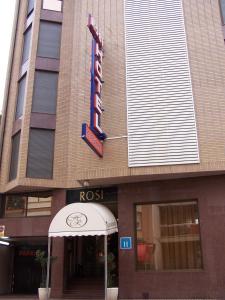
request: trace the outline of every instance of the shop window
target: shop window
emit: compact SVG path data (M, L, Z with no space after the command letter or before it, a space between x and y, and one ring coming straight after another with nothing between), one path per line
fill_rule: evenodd
M25 31L24 36L23 52L22 59L22 64L24 64L29 58L30 47L31 35L31 29L32 27L31 26Z
M15 118L16 119L20 118L23 114L24 101L25 95L26 78L26 74L22 79L21 78L18 84L18 88L17 103L16 109Z
M55 114L56 112L56 104L57 92L58 74L56 73L50 72L36 71L35 74L34 92L33 97L32 108L32 112L46 113L51 114Z
M199 220L197 202L193 201L191 202L159 204L154 204L136 205L136 233L137 241L136 245L137 261L137 270L171 270L194 269L201 269L202 265L201 246L200 241Z
M225 24L225 0L220 0L221 13L222 19L222 23Z
M44 216L51 215L51 212L52 196L48 194L47 195L39 196L41 195L36 196L32 195L33 196L8 195L6 196L5 207L5 211L4 216L7 217L19 217Z
M54 137L55 133L54 130L35 129L31 129L30 131L29 148L28 152L27 173L27 177L34 178L52 178L53 172L53 166L54 144Z
M15 179L17 175L18 163L19 154L20 136L20 132L18 133L12 137L12 143L11 160L10 167L9 180L11 180Z
M43 9L57 11L61 12L62 10L62 0L43 0Z
M60 53L61 33L61 24L53 23L54 22L41 21L40 23L39 38L38 45L37 56L42 57L59 59Z

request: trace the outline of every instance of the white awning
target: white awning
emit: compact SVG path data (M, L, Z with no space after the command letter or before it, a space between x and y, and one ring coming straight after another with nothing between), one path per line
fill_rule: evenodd
M96 203L74 203L66 206L59 211L53 219L50 225L49 230L48 236L51 237L77 236L100 235L108 235L118 231L117 222L114 216L108 208L100 204Z

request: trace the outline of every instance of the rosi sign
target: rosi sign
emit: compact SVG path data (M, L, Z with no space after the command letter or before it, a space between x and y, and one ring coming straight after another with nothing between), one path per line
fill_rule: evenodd
M117 196L118 192L116 187L110 187L106 188L98 188L84 189L68 190L67 193L67 204L70 204L76 202L98 202L102 203L109 202L113 203L117 202Z
M88 23L88 27L93 37L92 42L91 68L91 89L90 104L91 102L90 109L90 126L84 122L82 125L82 138L101 158L103 155L103 141L106 137L106 135L101 128L101 117L103 110L102 105L101 94L103 81L102 76L102 71L103 49L103 41L100 34L95 26L93 16L89 15Z

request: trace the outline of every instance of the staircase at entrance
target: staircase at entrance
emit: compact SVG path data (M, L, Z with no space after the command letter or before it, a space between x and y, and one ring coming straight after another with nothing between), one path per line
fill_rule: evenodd
M64 290L64 298L69 299L104 299L104 281L101 279L96 279L92 277L93 278L77 278L71 281L67 289Z

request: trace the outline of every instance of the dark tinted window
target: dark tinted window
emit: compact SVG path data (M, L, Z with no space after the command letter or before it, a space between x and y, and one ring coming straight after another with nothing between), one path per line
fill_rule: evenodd
M30 43L31 39L31 27L29 27L29 28L24 34L24 43L23 48L22 63L23 65L29 58Z
M32 12L34 8L34 4L35 0L28 0L28 6L27 13L28 15Z
M21 117L23 113L24 100L25 94L26 77L25 75L19 82L18 87L17 103L15 119L17 119Z
M20 132L18 133L12 137L12 144L11 159L10 172L9 176L9 180L11 180L15 179L17 175L18 163L19 152L20 138Z
M36 178L52 178L53 168L54 141L54 131L50 130L34 129L30 129L29 149L28 153L27 172L27 177Z
M222 19L223 24L225 24L225 0L220 0L221 9Z
M41 21L40 23L39 38L37 55L40 57L53 58L59 59L60 53L61 30L61 25L56 23Z
M58 78L58 74L56 73L48 72L36 71L35 75L35 79L34 90L32 108L32 112L37 112L44 113L55 114L56 108L57 86Z

